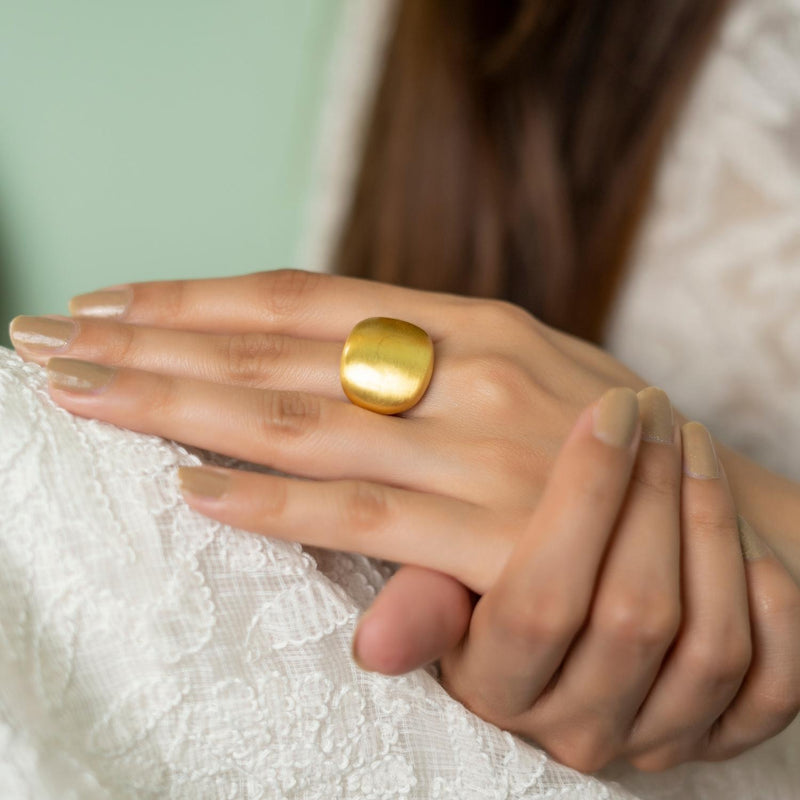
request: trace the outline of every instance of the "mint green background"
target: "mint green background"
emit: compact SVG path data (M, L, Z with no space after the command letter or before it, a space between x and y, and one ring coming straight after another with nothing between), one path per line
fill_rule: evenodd
M326 65L343 0L0 0L0 339L7 345L7 323L15 314L65 313L67 299L76 293L131 280L222 275L292 265L301 235Z

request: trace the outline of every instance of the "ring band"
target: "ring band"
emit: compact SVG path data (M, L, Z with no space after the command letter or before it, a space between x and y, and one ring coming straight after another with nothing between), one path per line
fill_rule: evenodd
M398 414L410 409L419 402L428 387L433 369L434 352L432 340L425 331L409 322L381 317L364 319L354 327L348 336L343 348L340 366L340 377L343 390L350 401L358 406L382 414Z

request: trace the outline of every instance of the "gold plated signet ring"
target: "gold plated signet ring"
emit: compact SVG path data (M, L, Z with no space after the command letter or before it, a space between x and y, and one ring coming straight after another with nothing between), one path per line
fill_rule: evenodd
M424 330L408 322L390 318L377 317L366 319L358 323L349 334L343 348L340 366L341 384L348 399L356 405L375 412L389 415L402 413L417 404L424 394L429 384L433 370L434 350L431 338Z

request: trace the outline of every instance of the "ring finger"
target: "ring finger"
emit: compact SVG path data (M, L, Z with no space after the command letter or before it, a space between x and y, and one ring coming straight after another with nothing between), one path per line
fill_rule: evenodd
M682 486L682 564L684 580L684 605L683 626L676 643L638 717L629 741L632 764L645 769L662 769L695 757L697 745L735 696L750 664L751 642L747 589L735 510L726 479L717 459L710 436L702 424L691 422L682 427L684 471Z

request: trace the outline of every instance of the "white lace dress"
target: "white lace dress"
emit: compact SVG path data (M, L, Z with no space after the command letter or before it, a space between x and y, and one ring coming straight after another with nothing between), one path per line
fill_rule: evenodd
M360 672L350 661L352 626L387 577L385 567L362 557L315 551L229 529L195 514L179 499L175 466L198 463L198 457L171 443L73 417L49 402L41 370L0 349L0 721L0 799L189 798L451 798L455 800L506 798L781 799L800 797L800 723L758 748L726 763L685 765L656 776L621 768L594 779L560 766L534 747L480 720L448 697L427 671L393 679ZM800 479L800 317L792 312L800 303L800 0L747 0L732 13L665 165L655 206L609 331L609 347L625 362L669 390L684 411L709 421L717 434L776 468ZM350 177L366 83L364 67L380 48L387 3L374 0L349 0L337 84L345 115L327 114L309 257L322 264Z

